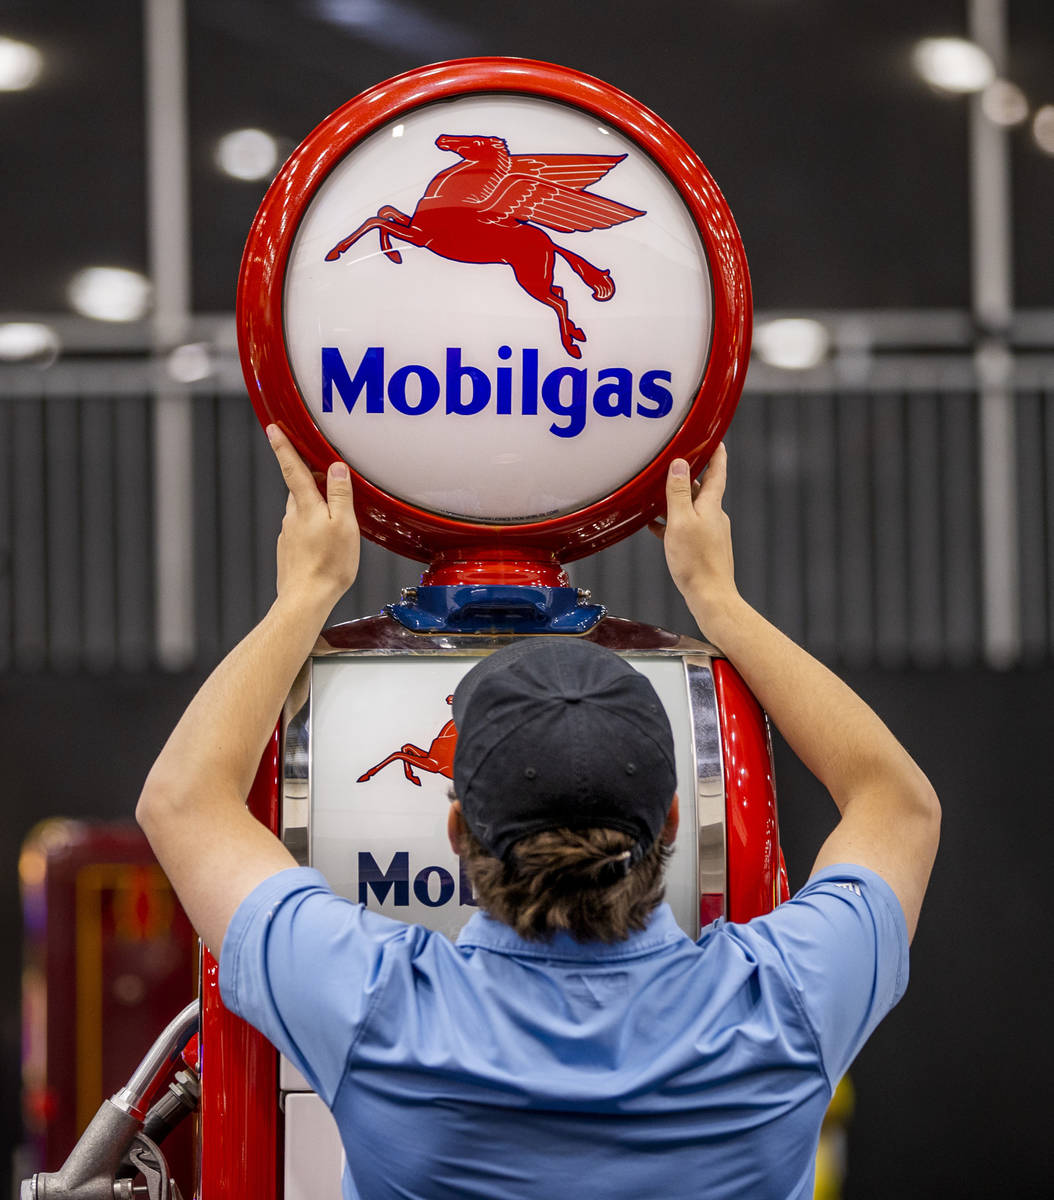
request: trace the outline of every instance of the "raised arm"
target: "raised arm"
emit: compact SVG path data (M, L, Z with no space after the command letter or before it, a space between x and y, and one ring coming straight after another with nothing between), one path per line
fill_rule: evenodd
M874 712L842 681L769 623L740 597L735 584L730 522L722 507L727 461L723 444L715 453L701 483L693 484L683 459L672 462L667 481L668 514L665 527L653 527L663 538L669 571L703 633L733 663L794 752L829 791L842 817L821 848L812 871L840 862L868 867L882 876L898 896L912 937L939 842L940 806L927 778Z
M149 773L135 813L198 934L218 957L228 923L243 898L264 878L296 863L281 843L244 806L262 754L289 691L333 607L355 578L359 560L359 537L348 470L344 463L334 463L329 470L324 500L310 472L277 426L267 430L290 493L278 545L277 598L264 618L210 675L180 720Z

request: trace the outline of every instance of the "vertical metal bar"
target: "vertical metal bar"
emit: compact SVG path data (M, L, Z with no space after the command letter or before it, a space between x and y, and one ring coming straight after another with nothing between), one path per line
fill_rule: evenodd
M726 439L730 462L725 507L731 519L736 549L736 573L739 589L749 603L766 611L768 598L767 553L768 533L765 498L767 486L765 423L771 396L755 394L741 402L733 427Z
M194 414L194 538L195 560L194 582L195 600L195 637L197 658L202 666L210 666L222 656L223 648L220 617L221 557L219 546L218 466L219 454L217 411L221 405L228 402L226 398L201 394L193 398Z
M1048 535L1045 549L1046 555L1047 635L1047 653L1048 659L1054 646L1054 392L1045 389L1042 396L1044 435L1044 478L1046 482L1044 514Z
M1020 481L1018 490L1019 502L1021 614L1021 657L1024 662L1032 664L1041 663L1046 656L1045 531L1043 486L1044 478L1043 430L1040 395L1032 393L1017 397L1017 448Z
M157 550L152 533L153 490L149 461L150 425L145 396L132 395L119 398L114 405L115 481L115 507L117 654L119 667L129 670L141 670L150 665L155 647L152 635L154 608L150 579Z
M14 406L12 440L13 449L13 499L12 542L14 663L16 670L27 671L38 669L45 664L48 644L47 612L48 589L46 551L46 538L48 495L41 482L45 475L43 396L18 399Z
M216 406L219 477L217 481L218 509L215 516L219 537L218 558L221 638L224 646L233 645L251 629L253 613L251 528L253 519L250 482L250 449L245 429L246 406L220 400Z
M872 505L871 469L873 453L870 433L869 410L873 402L868 394L848 393L837 399L838 470L839 554L841 569L840 640L842 657L854 666L869 665L873 659L875 630L873 577L875 557L871 515Z
M980 387L979 404L984 642L986 659L992 666L1005 667L1019 658L1021 642L1016 480L1017 470L1011 359L1006 344L1012 315L1011 246L1012 235L1007 131L984 117L979 94L970 101L970 153L973 315L986 335L976 349ZM971 37L990 55L997 72L1002 75L1006 57L1006 0L968 0L968 29Z
M48 500L45 550L48 582L48 665L55 670L71 670L79 665L83 644L82 622L83 608L82 578L80 572L80 526L83 510L79 481L78 411L84 400L80 396L48 396L44 405L45 437L45 484Z
M942 396L941 405L940 438L943 455L941 498L941 525L943 540L942 571L944 588L942 607L946 659L953 665L965 665L978 660L982 641L980 634L980 551L979 510L975 503L978 450L978 426L972 416L976 411L976 398L971 394Z
M154 352L157 360L185 336L190 305L190 231L185 64L184 0L144 0L144 12L149 235L151 273L154 287ZM192 408L188 389L159 382L154 397L154 520L155 540L156 654L160 665L170 670L189 666L195 651L193 559Z
M885 666L900 665L906 657L907 641L907 559L905 539L906 511L904 455L903 397L887 393L874 396L874 437L873 451L875 579L875 642L878 661Z
M12 430L14 404L7 396L0 394L0 672L7 672L12 667L14 634L13 615L14 566L14 527L13 514L15 493L14 486L14 452Z
M940 662L942 651L940 478L942 466L939 426L940 412L937 397L924 394L914 394L907 401L908 436L906 453L908 509L908 588L910 608L908 634L912 659L920 665L933 667Z
M1007 350L999 342L989 341L979 348L977 357L980 382L979 405L982 572L985 658L991 666L1006 667L1016 661L1020 653L1020 592L1018 542L1017 471L1014 399L1010 384L1011 367Z
M835 430L833 397L829 394L817 393L803 400L803 437L802 442L805 567L804 571L807 645L812 652L828 660L835 657L837 648L837 533L835 479Z
M84 399L82 412L80 460L83 465L81 498L83 536L80 554L83 583L83 663L92 671L105 671L112 668L115 658L115 635L116 613L114 565L114 475L113 446L110 436L112 402L109 398L94 395Z
M804 641L804 591L802 562L801 471L801 449L798 422L800 396L789 392L773 399L766 459L771 485L769 496L770 534L766 556L770 565L769 609L776 624L796 641Z

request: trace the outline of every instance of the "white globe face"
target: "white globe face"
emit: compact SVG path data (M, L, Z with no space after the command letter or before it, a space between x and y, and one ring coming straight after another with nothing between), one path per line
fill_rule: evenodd
M620 489L658 455L684 421L705 371L712 333L712 282L700 235L680 194L653 160L625 136L577 109L534 97L475 94L419 109L362 140L329 174L309 205L294 238L286 271L284 315L288 360L307 409L329 442L361 475L404 502L444 516L479 522L527 524L578 510Z

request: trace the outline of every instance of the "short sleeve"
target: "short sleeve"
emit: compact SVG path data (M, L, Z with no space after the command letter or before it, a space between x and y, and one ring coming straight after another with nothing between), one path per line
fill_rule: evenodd
M334 894L319 871L308 868L290 868L265 879L241 903L230 923L221 948L219 977L221 996L227 1007L258 1029L297 1067L328 1105L332 1103L341 1080L348 1055L373 1004L383 990L388 957L412 935L412 927L392 921Z
M819 870L793 898L748 924L751 936L765 939L776 949L796 998L816 1037L825 1073L833 1089L876 1026L903 996L908 980L908 934L902 909L890 886L875 873L861 866L839 864Z

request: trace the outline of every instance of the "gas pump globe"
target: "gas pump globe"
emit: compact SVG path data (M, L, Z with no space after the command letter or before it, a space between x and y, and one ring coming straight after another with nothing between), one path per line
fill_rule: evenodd
M336 891L397 919L422 923L455 938L476 904L445 833L456 731L449 702L457 682L481 657L519 637L583 637L617 651L650 678L667 710L674 734L681 823L667 877L667 900L690 936L719 916L741 921L769 910L785 895L767 720L733 668L706 642L615 616L570 585L563 565L630 536L663 510L668 462L679 456L700 472L729 425L742 388L750 348L750 289L745 254L728 206L697 155L661 119L606 83L571 70L527 60L473 59L421 68L365 92L328 117L296 150L267 192L247 241L237 295L240 350L250 397L262 425L277 422L320 478L336 456L349 463L362 535L426 565L384 612L330 628L302 670L259 770L248 804L302 862L320 868ZM201 989L200 1200L339 1200L342 1149L331 1116L306 1082L219 999L217 962L204 951Z

